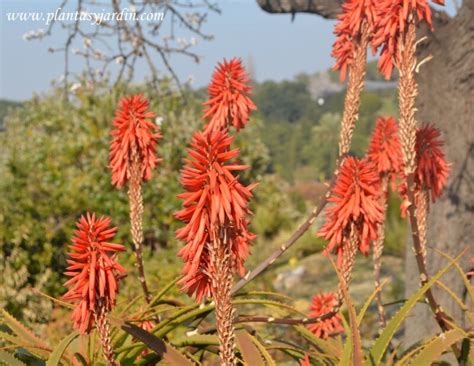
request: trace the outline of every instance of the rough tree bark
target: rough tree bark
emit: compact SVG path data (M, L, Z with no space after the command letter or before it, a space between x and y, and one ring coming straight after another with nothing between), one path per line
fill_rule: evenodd
M470 267L468 259L474 257L474 106L474 21L474 0L465 0L456 17L449 18L440 14L435 19L435 33L427 34L428 40L419 46L419 61L432 54L433 59L421 67L419 75L418 122L431 122L441 129L445 140L445 149L448 161L452 163L449 182L445 193L437 203L431 206L428 221L428 246L441 250L454 257L465 247L469 249L461 264L466 271ZM419 304L406 324L406 343L410 344L432 332L439 331L438 326L434 323L427 307ZM406 286L407 294L411 293L418 285L418 278L412 252L408 248L406 258ZM445 311L459 321L464 321L464 317L460 309L453 300L438 288L435 293ZM452 270L443 277L443 281L461 298L466 298L465 288L456 271ZM431 275L447 264L446 260L432 249L428 248L427 265Z
M446 143L445 149L448 160L452 163L450 177L446 192L438 202L430 207L428 241L428 267L431 273L435 273L447 263L433 248L441 250L452 256L457 255L465 246L469 249L465 259L461 264L466 271L469 267L468 258L474 257L474 140L473 132L474 122L474 21L474 0L464 0L456 16L451 18L442 12L435 12L434 17L435 34L421 28L419 37L426 34L428 39L419 46L419 61L432 54L433 59L421 67L418 77L419 84L418 111L417 118L419 122L431 122L441 129ZM341 0L255 0L262 9L270 13L312 13L333 20L340 11ZM406 336L405 341L406 346L439 330L432 318L428 307L421 304L415 310L405 329ZM406 278L406 295L413 293L418 288L419 279L411 245L407 245ZM438 289L435 293L444 309L458 320L463 322L463 314L450 297ZM459 297L465 298L466 292L462 282L454 270L445 275L443 279Z

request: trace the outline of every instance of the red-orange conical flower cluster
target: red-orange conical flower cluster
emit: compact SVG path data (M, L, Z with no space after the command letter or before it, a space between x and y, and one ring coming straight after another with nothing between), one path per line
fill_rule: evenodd
M112 136L112 140L110 148L110 167L112 171L112 184L119 188L123 186L130 179L131 171L131 165L135 153L140 165L141 178L146 181L150 179L152 169L155 168L159 161L156 152L157 141L161 136L159 132L159 128L151 119L155 117L155 114L149 110L149 101L141 95L134 95L129 97L123 97L119 103L113 123L115 129L111 132Z
M240 59L234 58L229 61L225 60L217 66L208 88L209 99L204 104L207 108L203 117L208 122L205 128L206 133L211 130L228 128L232 125L238 130L246 126L251 110L256 110L256 106L248 96L251 92L251 87L248 76L242 64Z
M378 117L376 123L368 149L367 156L369 161L373 163L379 176L388 176L392 178L401 173L403 162L402 152L398 134L398 126L396 120L392 117Z
M229 150L233 137L229 136L226 130L212 130L206 134L199 132L194 134L189 152L190 158L185 160L186 164L181 173L181 183L186 192L178 196L183 201L183 209L176 213L176 217L185 222L187 225L177 231L177 238L187 243L178 255L186 262L183 271L184 277L180 282L186 292L190 295L195 294L198 302L205 296L210 296L210 286L212 273L210 273L208 244L217 238L216 228L225 228L228 242L231 247L233 267L233 271L244 274L244 262L248 255L250 242L255 236L248 229L248 221L247 216L250 212L247 205L252 193L253 186L246 187L239 183L238 179L232 172L246 170L249 167L230 161L238 156L238 149Z
M442 194L443 189L446 185L449 173L449 165L446 160L442 147L444 143L441 139L441 134L439 130L430 124L426 124L422 127L417 129L416 134L416 141L415 145L416 153L416 160L417 164L414 176L414 188L415 192L427 191L433 202ZM406 182L400 186L400 194L404 199L401 205L402 216L406 216L406 211L410 204L407 195L407 185Z
M415 149L416 147L417 167L415 173L415 185L416 189L422 189L428 191L433 202L441 195L443 189L446 185L449 173L449 165L446 160L442 147L444 143L441 139L441 134L439 130L430 124L427 124L417 130L416 141Z
M316 323L308 325L308 329L315 334L316 337L325 339L331 335L343 332L344 330L342 326L341 318L339 314L335 314L334 316ZM311 318L315 318L331 312L336 303L336 298L335 293L329 292L327 293L322 293L318 294L313 297L309 315Z
M334 32L337 37L333 45L332 55L336 60L333 70L340 70L340 79L344 81L349 67L353 62L355 42L362 33L362 24L366 22L370 34L373 29L376 19L376 14L374 4L375 0L346 0L342 6L342 12L338 17L338 23L336 24Z
M73 277L64 284L70 287L69 291L64 295L64 299L77 301L77 305L73 313L74 326L84 333L90 331L93 320L93 313L97 312L99 306L103 306L109 311L115 304L119 280L126 271L118 262L114 253L125 250L124 246L109 242L116 232L117 228L110 228L110 218L102 217L97 219L95 214L88 214L81 217L77 224L77 229L70 245L71 252L67 261L69 265L64 275Z
M413 20L419 22L424 21L432 28L432 11L429 4L429 0L381 0L376 3L377 18L378 17L376 30L372 42L374 47L382 46L380 57L378 63L381 72L388 80L391 76L394 64L398 64L400 60L399 47L399 38L406 30L410 17L417 17ZM431 0L435 3L440 4L444 4L444 0Z
M344 160L328 200L332 205L326 208L326 221L317 235L323 237L330 242L324 252L329 253L335 249L338 256L338 266L342 265L342 257L351 233L351 227L355 228L358 238L358 248L364 254L368 254L370 241L377 239L377 227L383 220L383 208L380 203L379 178L373 167L366 159L362 160L352 157L348 157Z

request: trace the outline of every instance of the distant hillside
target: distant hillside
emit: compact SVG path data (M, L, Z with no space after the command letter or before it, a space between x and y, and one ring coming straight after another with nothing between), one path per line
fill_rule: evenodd
M293 80L275 81L267 81L260 83L255 83L253 97L258 108L256 114L263 122L260 137L268 148L271 162L270 173L275 173L291 182L323 180L331 176L333 171L337 154L338 136L346 84L339 82L337 74L329 70L311 74L299 74ZM396 80L386 81L377 74L376 64L370 61L365 86L361 98L361 104L358 123L355 130L351 153L359 157L365 154L374 123L377 117L383 115L397 116L396 91Z
M344 82L339 81L339 73L331 70L327 70L325 71L319 72L309 75L302 74L298 77L306 80L308 90L313 99L317 100L320 98L325 98L333 94L339 93L345 89L347 80ZM395 73L389 81L386 81L382 75L378 72L377 61L370 61L367 65L365 88L366 91L372 91L396 88L396 81L398 77Z
M10 109L19 107L22 103L21 102L17 102L1 99L0 100L0 131L4 130L4 119Z

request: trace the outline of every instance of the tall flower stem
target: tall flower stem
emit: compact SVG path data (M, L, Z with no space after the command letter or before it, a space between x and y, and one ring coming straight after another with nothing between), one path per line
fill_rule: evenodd
M416 167L416 154L415 150L416 136L415 102L418 91L415 77L416 59L416 43L415 24L412 18L408 25L408 29L404 37L400 39L401 45L400 44L401 55L399 69L400 76L399 85L400 121L400 138L404 162L404 169L407 185L407 193L408 199L411 204L408 208L408 213L416 261L420 275L420 285L423 286L430 281L425 261L425 250L420 235L420 229L417 217L416 201L414 189L414 174ZM428 303L434 315L435 319L443 331L450 329L449 323L450 317L445 313L437 302L431 289L428 289L425 295Z
M416 214L418 225L420 241L421 249L421 254L426 265L427 248L426 250L427 242L427 226L428 204L429 197L426 190L422 190L415 193L415 198Z
M110 330L110 326L107 319L107 311L105 306L102 303L99 307L98 313L94 313L95 322L99 336L102 347L103 355L109 366L119 366L119 363L115 359L113 352L111 341Z
M382 256L384 247L385 233L385 223L387 207L388 181L386 176L382 177L381 188L382 193L381 198L381 203L384 210L384 218L383 223L379 224L378 231L378 239L373 243L374 245L373 251L374 271L375 287L380 289L381 283L381 274ZM380 326L384 329L386 325L386 321L384 309L382 299L382 291L378 291L376 297L377 308L379 319Z
M236 365L235 348L235 331L232 323L236 314L231 301L232 293L232 258L227 236L224 229L219 231L215 237L218 239L209 242L209 247L211 266L210 270L212 274L211 285L212 296L215 302L217 326L217 330L220 342L219 353L221 365L226 366L231 366Z
M344 296L344 291L348 291L350 282L351 282L353 269L358 248L358 244L359 240L358 234L353 225L352 224L350 236L347 241L347 247L344 252L343 256L341 272L341 276L343 280L339 282L339 287L337 295L337 300L333 311L337 312L337 311L343 302Z
M132 153L131 171L128 192L130 210L131 232L133 243L134 252L136 257L136 265L138 273L138 277L147 303L150 303L151 297L146 281L144 267L142 251L143 241L143 199L141 191L141 179L140 162L137 153Z
M344 106L341 127L339 143L339 156L342 157L348 154L356 122L358 118L360 103L360 96L363 88L366 71L367 50L369 39L369 32L367 22L363 23L359 41L355 44L353 63L351 64L347 89L344 102Z

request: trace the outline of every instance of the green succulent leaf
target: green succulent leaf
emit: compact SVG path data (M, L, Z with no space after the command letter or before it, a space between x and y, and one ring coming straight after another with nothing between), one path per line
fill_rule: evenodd
M456 328L449 331L440 334L436 336L423 347L419 353L405 365L427 366L431 365L445 352L455 343L466 337L466 333L460 328Z
M75 331L66 337L55 347L53 351L50 355L46 364L46 366L56 366L60 365L60 361L64 353L69 345L75 338L79 336L79 332Z
M236 337L237 343L241 352L245 365L252 366L265 366L261 355L259 350L252 340L250 335L245 330L241 330L236 332Z
M5 351L1 350L0 351L0 364L4 364L10 366L26 366L26 364L17 359L14 355Z
M11 330L20 339L25 343L32 346L27 348L30 352L36 355L41 358L47 358L49 346L45 343L39 338L31 331L18 321L4 309L0 309L0 313L5 323Z

